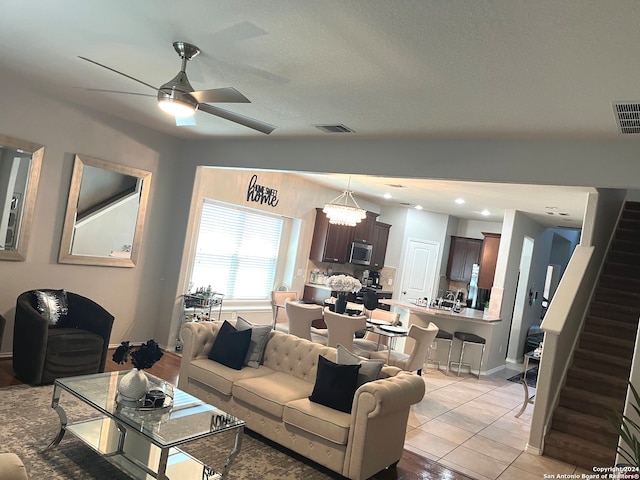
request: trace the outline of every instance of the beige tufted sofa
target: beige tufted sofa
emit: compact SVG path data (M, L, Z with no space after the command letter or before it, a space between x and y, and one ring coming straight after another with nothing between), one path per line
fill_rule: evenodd
M13 453L0 453L0 480L28 480L28 478L24 465L18 456Z
M410 406L422 400L426 389L422 378L393 367L384 367L380 379L362 385L355 393L351 415L307 400L313 390L319 354L335 362L337 350L278 331L271 332L266 348L263 363L258 369L246 367L241 370L234 370L206 358L221 325L220 322L186 323L182 329L183 349L179 380L179 388L245 421L248 428L352 480L363 480L399 461L402 455Z

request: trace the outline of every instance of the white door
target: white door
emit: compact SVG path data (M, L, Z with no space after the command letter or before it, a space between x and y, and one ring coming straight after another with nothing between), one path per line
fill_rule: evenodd
M405 301L427 297L431 303L436 276L437 260L439 249L438 243L409 239L406 247L405 258L402 274L402 280L400 294L400 300Z

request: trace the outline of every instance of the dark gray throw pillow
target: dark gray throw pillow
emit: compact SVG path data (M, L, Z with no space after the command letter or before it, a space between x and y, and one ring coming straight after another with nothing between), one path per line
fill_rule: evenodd
M60 326L64 323L68 313L68 308L67 295L65 290L48 290L44 291L38 290L34 290L33 294L35 298L35 308L43 317L47 318L50 325L55 325Z
M322 356L319 356L316 379L313 391L309 399L313 402L347 413L351 413L354 395L357 388L358 372L361 365L339 365L329 360Z
M378 379L381 370L385 363L385 360L370 360L359 356L351 352L339 343L337 346L337 363L343 365L361 365L358 376L358 387L368 382Z
M233 369L242 370L251 338L251 329L239 331L232 325L225 320L219 331L217 336L209 353L208 358L221 364Z
M269 338L272 327L271 325L256 325L238 316L236 324L236 328L240 331L251 329L251 338L244 364L253 368L258 368L262 362L267 342Z

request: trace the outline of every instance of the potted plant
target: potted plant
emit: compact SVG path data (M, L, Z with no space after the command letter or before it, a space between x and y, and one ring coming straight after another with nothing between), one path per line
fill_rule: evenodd
M618 445L617 449L617 453L628 463L620 466L625 466L640 467L640 442L638 438L640 431L640 425L634 420L628 416L623 414L617 414L617 420L615 424L617 431L622 440L623 445ZM633 396L633 400L630 404L637 417L640 418L640 396L633 385L629 382L629 387Z
M347 275L333 275L327 279L326 284L332 291L336 291L338 295L335 304L335 312L337 313L344 314L346 310L347 300L347 292L358 292L362 287L361 282L354 277Z
M137 401L145 396L149 388L149 382L147 377L142 370L152 367L163 355L163 353L156 342L152 338L135 349L131 346L129 341L125 341L117 348L112 357L113 361L119 364L125 364L130 356L134 368L122 377L118 386L118 392L123 399L131 401Z

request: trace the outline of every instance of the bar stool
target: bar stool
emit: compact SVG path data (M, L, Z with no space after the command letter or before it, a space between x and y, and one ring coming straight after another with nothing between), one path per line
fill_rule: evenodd
M459 360L458 362L451 362L451 364L458 364L457 375L459 376L461 366L469 366L469 373L471 373L471 364L463 364L463 356L466 343L467 344L482 345L482 349L478 371L478 379L480 378L480 374L482 361L485 349L486 340L480 336L470 333L466 332L456 331L453 336L462 342Z
M448 373L449 369L449 366L451 362L451 354L453 339L453 335L448 332L443 330L439 330L434 340L435 341L440 340L445 341L449 343L448 352L448 356L446 365L446 369L445 373ZM429 352L429 356L427 359L427 363L433 363L437 365L438 371L440 368L440 361L431 358L431 349Z

